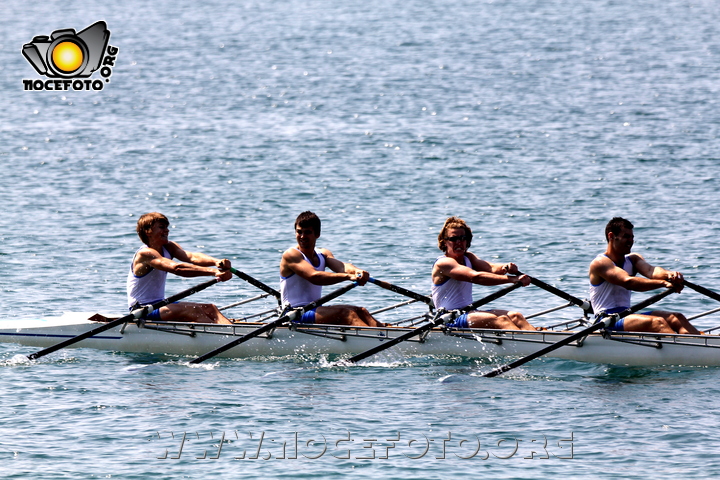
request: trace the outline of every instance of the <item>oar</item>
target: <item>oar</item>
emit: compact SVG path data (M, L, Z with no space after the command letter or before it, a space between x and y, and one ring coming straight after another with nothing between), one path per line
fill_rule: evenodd
M231 272L252 285L272 295L277 299L280 300L281 296L280 292L265 284L245 273L236 269L231 267L230 270Z
M592 308L589 302L582 300L567 293L534 277L531 277L531 282L532 284L541 288L580 307L584 311L588 314L592 314L593 312Z
M717 293L699 285L690 282L686 280L683 280L683 283L688 287L717 301L720 301L720 294Z
M33 360L41 357L113 328L126 322L138 319L151 312L166 305L173 303L190 295L198 292L218 282L218 277L176 294L150 305L143 306L132 311L127 315L81 334L44 349L35 353L28 355L29 360Z
M413 292L402 287L397 286L387 282L376 279L371 277L369 280L370 282L379 286L383 288L419 301L425 303L432 308L434 308L434 304L432 298L424 295Z
M637 312L658 301L674 292L674 289L670 288L659 294L653 296L617 314L607 315L601 320L591 326L565 338L534 353L510 363L497 368L483 375L483 377L494 377L524 364L530 361L557 349L602 328L611 328L617 320Z
M452 320L458 315L457 311L447 312L440 310L431 321L417 328L382 343L366 351L349 358L344 362L349 362L356 363L379 352L387 349L410 338L414 337L439 325ZM488 296L476 301L458 311L465 313L475 310L482 305L489 303L503 296L521 286L521 283L517 282Z
M194 359L189 362L191 364L198 364L221 353L245 342L279 326L284 323L293 321L298 318L307 311L312 310L337 297L345 293L358 285L356 281L350 284L334 291L313 302L279 317L279 318L260 327L232 341Z

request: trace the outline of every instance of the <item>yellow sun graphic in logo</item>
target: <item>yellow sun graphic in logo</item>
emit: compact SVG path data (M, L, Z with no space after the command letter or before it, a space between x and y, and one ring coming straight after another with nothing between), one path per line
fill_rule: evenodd
M70 73L75 71L82 66L83 60L83 53L80 47L76 43L68 41L64 41L55 46L52 53L52 60L54 65L63 72Z

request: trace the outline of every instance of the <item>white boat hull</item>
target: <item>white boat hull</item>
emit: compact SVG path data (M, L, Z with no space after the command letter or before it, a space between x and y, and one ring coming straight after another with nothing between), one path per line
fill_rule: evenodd
M599 334L591 334L579 344L571 343L552 352L547 356L577 361L607 364L638 366L678 365L699 366L720 366L720 335L660 335L622 333L608 339ZM255 329L261 325L251 323L228 326L197 324L148 324L142 329L132 322L109 330L75 344L70 348L88 348L113 351L180 355L197 357ZM221 357L289 356L308 354L350 355L365 351L409 330L408 328L358 328L343 326L300 326L296 328L278 327L268 336L259 336L222 353ZM492 359L500 357L519 357L528 355L573 333L553 331L533 332L517 332L490 330L453 330L446 332L436 328L421 340L415 339L403 342L391 348L390 352L407 356L441 356L445 355ZM0 322L0 343L14 343L41 348L48 347L97 327L103 323L88 320L91 314L79 312L56 317L31 320L8 320Z

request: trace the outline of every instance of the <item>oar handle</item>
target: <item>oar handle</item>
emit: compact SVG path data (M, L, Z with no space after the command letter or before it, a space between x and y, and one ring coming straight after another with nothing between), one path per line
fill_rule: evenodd
M582 310L588 314L592 314L593 312L592 308L589 302L585 300L582 300L567 293L534 277L530 277L532 284L570 302L575 305L580 307Z
M189 362L191 364L198 364L262 334L263 333L279 326L286 322L294 320L305 312L314 309L335 298L345 293L358 285L356 281L324 296L317 300L292 311L271 322L268 323L251 332L194 359Z
M281 296L280 292L263 283L249 275L232 267L230 269L231 272L252 285L272 295L279 300Z
M150 305L143 306L134 310L129 314L121 318L112 321L76 336L32 354L28 355L29 360L33 360L49 354L83 340L98 334L122 324L139 318L157 309L205 289L221 280L216 277L211 280L176 294Z
M532 360L544 355L602 328L609 328L614 324L616 320L637 312L658 301L674 292L673 288L651 297L615 315L607 315L601 320L591 326L550 345L534 353L510 363L497 368L483 375L483 377L494 377L524 364Z
M434 308L434 304L432 298L406 289L402 287L380 280L370 277L369 281L374 284L380 286L380 287L422 302L426 304L432 308Z
M715 300L720 302L720 294L699 285L693 283L683 279L683 283L688 287L694 290Z

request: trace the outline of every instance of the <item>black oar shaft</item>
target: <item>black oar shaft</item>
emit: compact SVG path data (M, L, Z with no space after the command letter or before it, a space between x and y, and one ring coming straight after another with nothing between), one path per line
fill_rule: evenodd
M491 302L522 286L521 282L517 282L509 286L504 288L488 296L478 300L467 306L460 310L464 312L469 312L475 310L481 306Z
M539 357L544 355L602 328L609 327L612 320L612 316L607 316L604 321L601 321L591 326L565 338L534 353L510 363L497 368L483 375L485 377L494 377L524 364ZM619 313L616 318L623 318L637 312L658 301L675 291L672 289L668 289L663 292L653 296Z
M390 348L406 340L421 334L444 322L448 315L452 315L452 313L442 315L438 313L433 320L421 326L387 341L347 359L348 362L356 363L379 352ZM480 306L488 303L501 297L521 286L519 282L500 290L469 305L461 309L462 312L469 312L474 310Z
M369 280L370 282L379 286L383 288L408 297L422 302L426 304L432 308L434 308L434 304L432 298L406 289L402 287L380 280L371 277Z
M531 283L536 286L545 290L578 306L588 313L592 313L592 309L589 303L571 295L534 277L531 277Z
M688 287L694 290L715 300L720 302L720 294L699 285L693 283L683 279L684 284Z
M275 298L280 299L281 295L278 291L247 274L234 268L230 268L231 272L236 275L240 278L254 286L274 296Z
M441 319L437 318L436 319L417 328L382 343L370 349L355 355L347 359L348 362L356 363L379 352L390 348L410 338L414 337L423 333L442 323Z
M190 361L189 364L198 364L204 361L252 339L278 326L295 318L305 312L312 310L337 297L345 293L358 285L356 282L350 284L334 291L309 304L305 305L300 309L289 313L250 332Z
M122 324L136 319L168 304L173 303L192 294L200 291L218 282L219 278L214 279L198 285L157 302L149 306L145 306L132 311L131 313L121 318L114 320L96 328L29 355L28 357L31 361L51 353L98 334Z

